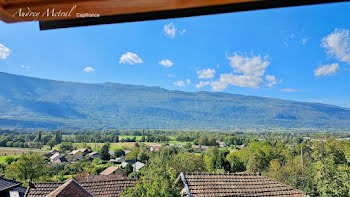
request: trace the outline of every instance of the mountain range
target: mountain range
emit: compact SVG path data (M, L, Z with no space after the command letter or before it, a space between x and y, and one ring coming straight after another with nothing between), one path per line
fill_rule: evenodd
M59 81L35 78L5 73L0 72L0 128L41 129L167 129L193 129L208 130L212 129L221 130L260 128L304 128L327 129L350 129L350 109L331 105L317 103L299 102L279 99L214 92L188 92L169 90L158 87L148 87L140 85L131 85L112 83L91 84Z

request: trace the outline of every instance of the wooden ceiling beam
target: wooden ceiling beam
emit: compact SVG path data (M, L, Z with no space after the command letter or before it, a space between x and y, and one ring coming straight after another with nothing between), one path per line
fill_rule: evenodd
M212 14L251 10L281 7L316 4L347 1L350 0L257 0L73 0L0 0L0 19L6 22L35 21L39 21L41 29L61 28L68 27L90 25L116 23L160 19L182 17ZM89 13L101 17L82 18L77 15L78 13L82 14Z

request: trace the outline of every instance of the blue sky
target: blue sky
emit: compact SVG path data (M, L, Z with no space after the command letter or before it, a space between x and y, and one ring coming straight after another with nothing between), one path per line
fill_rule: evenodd
M0 22L0 71L10 73L43 78L68 81L95 83L111 82L159 86L167 89L189 91L218 91L248 95L263 96L311 102L319 102L350 107L350 3L337 3L331 4L255 11L186 18L72 28L43 31L39 31L38 22L7 24Z

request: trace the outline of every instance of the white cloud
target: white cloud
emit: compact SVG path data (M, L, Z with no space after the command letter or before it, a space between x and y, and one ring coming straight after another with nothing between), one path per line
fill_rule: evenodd
M143 63L143 61L137 54L130 52L126 52L128 53L124 53L120 58L120 59L119 63L122 64L127 64L131 65Z
M179 30L179 33L182 35L188 31L185 29L181 29L183 30Z
M196 88L201 88L210 84L210 82L206 81L200 81L197 85L196 83Z
M8 58L7 57L10 55L11 50L2 44L0 42L0 59L4 60Z
M166 60L162 60L158 63L165 67L172 67L174 63L170 60L168 59L164 59Z
M338 60L345 62L350 64L350 41L349 30L339 29L335 29L332 33L322 39L322 42L321 46L325 48L328 54L335 56Z
M210 84L213 90L218 91L220 91L224 89L228 86L228 83L225 81L221 79L221 76L219 81L216 81L210 83Z
M338 63L335 63L331 64L323 65L314 70L314 75L317 76L325 76L337 73L337 72L339 69L339 65Z
M92 67L86 67L82 70L85 72L93 72L96 70Z
M181 81L177 81L173 83L175 86L184 87L186 85L184 81L180 80Z
M260 55L251 57L235 54L235 55L231 57L227 57L230 61L230 65L234 70L234 72L238 73L242 73L243 75L254 76L258 76L260 77L264 75L265 71L265 69L269 66L270 62L269 63L269 59L266 55L263 59Z
M263 78L266 69L270 64L268 56L263 57L263 58L259 55L250 57L242 55L236 53L232 56L228 56L227 59L230 60L230 65L232 68L234 73L221 74L219 80L210 83L213 89L219 91L225 89L228 85L232 85L241 87L258 88L266 83ZM264 78L268 81L268 86L271 87L277 83L275 76L268 75Z
M304 45L308 42L309 38L302 38L301 41L302 45Z
M292 88L288 88L284 89L279 90L283 92L293 93L297 92L297 90Z
M268 82L267 86L270 87L272 87L277 84L276 79L276 77L272 75L266 75L265 79L268 81Z
M191 83L191 80L190 79L186 79L186 83L189 84Z
M23 65L19 66L24 69L28 69L27 70L32 68L29 66Z
M173 23L169 23L169 24L164 25L164 28L163 29L165 34L171 38L175 38L176 34L176 28L174 24Z
M216 71L213 69L208 68L208 69L199 70L196 72L198 76L199 79L207 79L214 78Z

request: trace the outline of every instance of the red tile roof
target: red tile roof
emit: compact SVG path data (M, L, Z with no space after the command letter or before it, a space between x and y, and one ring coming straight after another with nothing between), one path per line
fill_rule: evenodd
M71 179L56 189L46 196L47 197L92 197L94 196L83 187L73 179Z
M92 182L107 181L118 180L125 179L129 179L128 177L121 174L113 175L102 175L104 176L98 175L80 174L81 175L74 176L73 179L80 183L81 182Z
M100 175L109 175L113 174L117 169L118 171L118 167L114 166L111 166L107 168L100 173Z
M275 181L267 177L255 174L248 174L232 173L220 174L198 173L182 173L179 177L178 182L181 178L186 188L186 186L192 197L209 197L213 196L217 197L228 196L234 196L238 197L243 196L248 197L252 196L267 197L286 197L284 196L292 197L306 197L307 195L303 192L292 188L288 186Z
M115 179L115 177L111 180L106 180L106 177L104 177L104 181L92 181L84 182L76 181L84 188L95 197L117 197L129 187L133 187L136 181L133 179L127 178ZM37 183L31 184L27 189L27 193L26 191L25 197L44 197L46 196L64 184L66 183L64 182L51 182L47 183Z

